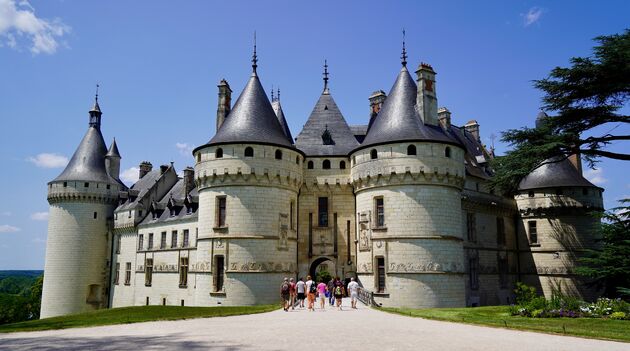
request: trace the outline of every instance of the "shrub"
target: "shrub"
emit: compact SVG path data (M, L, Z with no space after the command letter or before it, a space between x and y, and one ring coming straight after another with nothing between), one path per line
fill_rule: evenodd
M536 289L521 282L517 282L514 291L516 298L516 305L523 305L527 304L531 301L537 297Z
M627 318L627 317L626 313L622 312L614 312L610 315L610 319L618 320L622 320Z

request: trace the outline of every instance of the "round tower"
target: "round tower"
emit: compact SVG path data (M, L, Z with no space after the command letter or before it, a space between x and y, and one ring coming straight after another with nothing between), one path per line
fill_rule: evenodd
M418 69L418 87L407 70L403 52L403 66L393 86L360 147L351 153L351 176L355 191L358 232L357 264L358 278L366 289L374 291L376 301L387 307L429 308L434 307L460 307L465 305L465 289L463 253L461 195L464 179L464 151L459 142L437 124L437 110L427 102L435 98L435 86L433 80L436 74L430 66L424 64Z
M297 196L302 177L303 154L293 147L291 139L286 135L262 87L256 71L256 57L254 56L253 72L244 90L214 136L207 144L198 147L192 152L196 160L195 174L199 197L198 261L204 263L209 269L197 278L196 300L198 305L246 305L276 303L278 299L278 289L283 277L295 276L297 256L297 215Z
M603 189L594 185L582 176L580 158L576 154L568 158L559 158L547 160L521 181L515 199L519 214L519 245L522 249L521 258L522 276L525 283L534 286L548 298L556 291L590 301L600 296L600 291L588 285L586 280L578 276L574 272L578 259L585 249L593 249L597 247L599 218L593 214L603 210Z
M109 270L109 239L112 214L117 202L119 189L123 186L108 174L105 162L107 149L100 130L101 111L97 99L90 113L90 121L88 130L64 171L48 184L49 219L44 281L41 308L41 318L77 313L100 308L107 306L107 285Z

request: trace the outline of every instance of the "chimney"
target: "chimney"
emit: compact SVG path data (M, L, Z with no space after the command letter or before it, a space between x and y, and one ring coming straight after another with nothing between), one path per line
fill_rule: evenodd
M469 120L464 127L466 131L473 135L473 136L479 143L480 141L479 125L476 120Z
M140 163L139 168L139 179L143 178L146 174L152 171L152 165L151 163L147 161L144 161Z
M382 107L383 104L387 97L384 91L379 90L372 93L369 98L370 106L370 118L368 126L368 131L373 123L373 122L378 113Z
M437 112L439 123L444 130L448 130L450 128L451 124L451 112L445 107L440 107Z
M218 103L216 123L216 131L218 131L221 126L224 122L231 110L231 95L232 91L229 86L228 82L224 79L222 79L217 87L219 88L218 99Z
M579 154L572 154L572 155L568 157L568 159L573 166L574 166L581 176L583 174L582 171L582 167L581 158Z
M167 165L161 165L160 168L160 173L161 175L165 173L168 170L169 166Z
M416 71L417 77L417 92L416 105L422 121L425 124L437 126L438 124L437 101L435 78L436 73L430 65L422 62Z
M188 167L183 170L184 174L183 178L184 184L184 189L185 193L184 196L186 196L195 188L194 175L194 170L192 167Z

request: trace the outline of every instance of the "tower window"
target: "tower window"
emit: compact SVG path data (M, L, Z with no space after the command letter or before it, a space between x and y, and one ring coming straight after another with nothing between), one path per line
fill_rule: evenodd
M415 155L417 154L416 147L415 145L409 145L407 148L407 155Z
M282 151L280 150L276 150L275 153L275 159L281 160L282 158Z
M166 247L166 237L167 233L166 232L162 232L161 234L160 249L165 249Z
M89 183L87 182L85 182L84 185L85 188L88 188L89 187Z
M115 276L114 280L114 284L117 285L119 284L120 270L120 264L118 261L116 264Z
M340 161L340 163L339 168L342 169L346 169L346 165L345 161Z
M583 188L582 190L582 194L586 196L587 194L588 196L588 188Z
M374 208L376 215L376 224L375 222L376 227L380 228L385 226L384 215L384 200L382 196L374 198Z
M215 152L215 158L223 158L223 152L222 148L218 148Z
M145 286L151 286L152 284L153 263L153 258L146 258L145 263Z
M110 190L111 186L112 185L107 184L109 185L106 185L106 189L109 190Z
M538 243L537 230L537 225L536 221L528 221L528 231L530 244L536 244Z
M63 186L64 188L67 187L67 182L63 182Z
M376 283L377 281L376 288L377 292L382 293L385 291L386 281L385 266L385 262L384 257L377 257L376 260L377 272Z
M120 254L121 240L121 236L120 234L116 236L116 254Z
M150 251L153 247L153 233L149 233L148 242L148 248Z
M327 227L328 225L328 198L326 197L319 197L318 200L318 223L319 227Z
M224 269L225 265L224 264L224 256L215 256L214 278L214 287L215 292L220 292L224 290L224 273L225 275Z
M144 246L143 241L144 237L143 234L139 234L138 239L138 251L142 251Z
M290 227L293 231L295 229L294 222L294 213L295 203L296 202L292 201L290 203Z
M179 280L179 287L182 288L188 287L187 286L188 264L188 257L181 257L180 259Z
M498 217L496 218L497 236L497 244L501 245L505 245L506 243L505 225L504 218L502 217Z
M125 280L125 285L130 285L131 275L131 262L126 262Z
M474 213L467 213L467 237L468 241L472 242L476 242L476 217Z
M296 156L296 164L299 165L300 164L300 160L299 156Z
M225 227L226 225L226 196L217 196L216 201L216 226L219 227Z
M307 166L308 169L312 169L314 168L314 164L313 161L308 161Z
M535 194L534 191L529 191L528 193L528 197L534 197Z
M200 161L201 163L201 153L197 153L196 157L197 159L198 164Z
M173 230L172 232L171 241L171 248L176 248L178 243L178 234L177 230Z
M94 212L93 215L93 219L97 219L97 212Z
M372 159L377 159L378 156L377 151L376 149L372 149L370 153L371 160Z
M563 195L563 190L559 188L558 187L555 191L556 195L561 196L559 195Z
M450 147L446 147L445 150L445 157L450 158L451 156L451 149Z
M182 247L188 247L189 245L189 231L190 230L187 229L183 230L183 240Z
M473 290L478 290L479 286L479 278L478 274L479 268L479 262L478 258L470 258L469 261L469 279L470 289Z
M323 161L322 168L325 169L329 169L331 168L331 164L330 160L327 160L327 159Z
M247 157L253 157L254 155L254 151L252 147L246 147L244 152L244 156Z
M356 165L357 161L356 163L356 156L353 156L352 161L352 165Z

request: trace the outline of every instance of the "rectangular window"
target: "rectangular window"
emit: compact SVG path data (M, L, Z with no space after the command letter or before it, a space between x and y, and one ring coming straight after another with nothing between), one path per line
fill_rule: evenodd
M290 229L293 230L295 229L294 224L294 209L295 205L294 201L291 201L290 204Z
M218 196L216 199L216 227L225 227L226 225L226 197L224 196Z
M528 228L529 238L530 244L536 244L538 243L537 230L537 225L536 221L528 221Z
M378 257L376 258L377 274L377 284L376 288L377 292L382 293L385 291L386 282L385 267L385 262L384 257Z
M374 205L375 209L374 209L376 216L375 215L376 224L375 222L376 227L384 227L385 225L384 212L384 201L383 197L377 197L375 198L374 199Z
M130 211L132 210L128 211L128 218L131 218L132 216L132 211Z
M149 233L148 243L148 247L147 249L149 250L153 249L153 233Z
M166 248L167 238L167 232L162 232L161 234L160 249L164 249Z
M506 240L505 225L504 218L502 217L497 217L496 220L497 240L497 244L500 245L506 245Z
M183 230L183 240L182 247L188 247L189 245L189 231L190 230L187 229Z
M142 251L144 247L143 238L144 238L143 234L139 234L138 239L138 251Z
M318 202L318 226L321 227L328 227L328 197L319 197Z
M499 284L501 289L506 289L508 286L508 280L509 268L507 256L504 258L499 258L498 260L499 280Z
M224 289L224 273L225 275L224 268L225 267L224 260L224 256L216 256L215 259L215 267L214 271L215 281L215 292L222 292Z
M181 257L180 259L179 280L179 287L184 289L187 285L188 267L188 257Z
M120 254L121 240L121 235L117 235L116 238L116 249L115 253L118 254Z
M467 237L468 241L472 242L476 242L476 217L474 213L467 213Z
M479 286L478 272L479 264L478 258L470 258L469 261L469 279L470 289L473 290L478 290Z
M114 280L114 284L117 285L119 284L120 270L120 263L117 262L116 265L115 276Z
M152 282L153 264L153 259L151 258L146 258L145 261L145 286L151 286Z
M97 212L94 212L93 215L93 219L97 219Z
M176 248L178 243L178 232L175 230L172 231L171 242L171 248Z
M130 285L131 275L131 262L126 262L125 280L125 285Z

